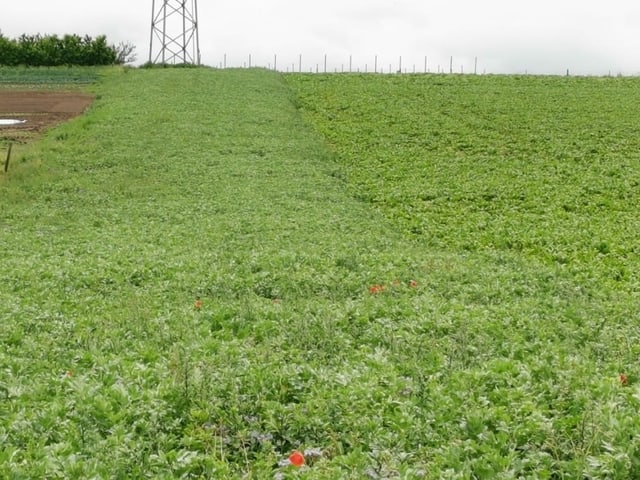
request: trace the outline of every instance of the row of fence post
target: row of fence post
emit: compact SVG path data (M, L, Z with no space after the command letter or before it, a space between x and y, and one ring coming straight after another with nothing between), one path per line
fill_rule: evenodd
M296 70L296 61L286 64L285 72L296 72L303 73L303 55L299 54ZM266 66L270 70L278 71L278 55L274 53L273 60L273 64L269 61ZM378 55L375 55L372 73L384 73L384 68L379 68ZM252 54L248 54L248 62L241 63L243 68L251 68L258 65L254 64ZM329 73L328 67L328 55L324 54L322 65L322 73ZM403 72L403 57L399 56L396 73L408 73L406 70ZM353 55L349 55L349 59L347 72L354 73L353 59ZM225 53L219 67L225 69L228 67L227 60L227 54ZM430 73L427 56L424 56L424 64L423 73ZM454 71L453 55L449 59L449 73L453 75ZM475 57L473 64L473 73L477 75L478 63L478 57ZM321 73L320 63L315 63L315 73ZM447 73L438 63L437 68L437 73ZM342 63L339 71L345 74L345 64ZM412 69L412 73L418 73L415 62ZM368 63L364 64L364 73L368 73ZM393 72L393 64L389 64L389 73ZM460 67L460 73L464 73L464 68L462 64ZM334 72L338 73L338 68L334 66ZM308 70L313 73L313 65ZM360 66L355 70L360 73Z

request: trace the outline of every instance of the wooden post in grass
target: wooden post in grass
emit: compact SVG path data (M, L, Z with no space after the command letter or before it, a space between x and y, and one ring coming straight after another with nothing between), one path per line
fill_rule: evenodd
M9 143L7 154L4 166L4 171L5 173L8 172L9 165L12 148L12 143Z

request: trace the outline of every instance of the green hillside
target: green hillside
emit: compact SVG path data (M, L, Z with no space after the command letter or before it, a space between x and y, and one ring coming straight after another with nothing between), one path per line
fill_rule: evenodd
M10 173L0 179L0 245L0 478L430 478L632 478L640 475L638 396L637 222L633 213L640 178L634 105L640 94L638 80L511 77L340 75L283 75L262 70L112 70L88 87L98 98L87 114L50 132L38 144L20 147ZM286 465L295 449L306 454L306 467Z

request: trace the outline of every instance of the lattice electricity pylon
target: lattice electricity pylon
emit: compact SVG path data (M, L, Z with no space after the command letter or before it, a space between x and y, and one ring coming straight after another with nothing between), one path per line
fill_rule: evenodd
M149 63L175 64L179 63L200 65L200 57L198 27L197 0L152 0L152 14ZM154 38L157 42L154 52Z

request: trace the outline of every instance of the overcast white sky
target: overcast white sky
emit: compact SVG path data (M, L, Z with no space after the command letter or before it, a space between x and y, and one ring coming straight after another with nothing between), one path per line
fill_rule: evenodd
M226 66L247 66L250 54L252 65L273 67L276 54L278 70L298 69L301 54L303 71L323 69L326 54L329 71L349 70L350 57L353 71L373 70L376 54L378 70L398 70L402 56L402 70L423 72L426 55L428 71L449 70L451 56L454 71L473 72L476 58L478 73L520 73L563 74L568 70L573 74L640 74L640 2L635 0L274 0L198 0L200 48L203 64L221 66L226 56ZM152 0L2 0L0 7L0 29L5 36L16 37L24 33L106 35L111 43L126 41L135 43L139 61L148 60L152 6Z

